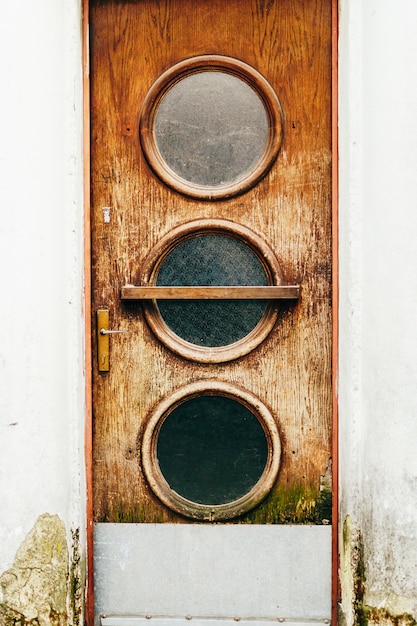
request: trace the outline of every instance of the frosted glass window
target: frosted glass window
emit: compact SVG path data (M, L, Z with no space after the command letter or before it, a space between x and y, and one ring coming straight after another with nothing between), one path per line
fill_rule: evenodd
M204 186L216 187L231 183L239 179L254 168L265 151L268 142L269 120L264 104L257 93L243 80L226 72L216 71L202 71L189 75L175 83L163 96L157 108L154 123L154 135L156 145L163 159L173 172L188 182Z

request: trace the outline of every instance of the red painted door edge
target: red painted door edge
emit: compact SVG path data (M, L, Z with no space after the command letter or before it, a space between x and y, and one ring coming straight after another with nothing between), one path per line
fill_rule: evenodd
M338 0L332 0L332 133L332 304L333 327L332 334L332 418L333 422L332 431L332 546L332 623L336 626L338 619L338 607L340 599L339 560L339 542L338 538L339 516L339 500L338 496L339 476L338 451L338 375L338 342L339 338L338 331L339 282L338 261L338 131Z

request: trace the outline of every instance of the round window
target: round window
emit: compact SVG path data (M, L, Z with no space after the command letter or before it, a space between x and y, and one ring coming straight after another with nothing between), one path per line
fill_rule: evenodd
M169 507L179 513L197 519L221 520L237 516L256 506L267 494L275 482L280 463L280 440L274 420L268 410L252 395L226 383L207 381L193 384L177 392L158 407L145 427L142 448L142 459L145 475L154 493Z
M209 55L189 59L172 67L157 80L148 93L142 108L140 123L140 141L149 165L160 179L181 193L195 197L208 199L225 198L244 192L264 176L277 156L282 137L282 114L277 96L267 81L251 67L237 60L221 56Z
M251 231L226 220L198 220L175 229L159 243L145 263L145 272L140 284L163 286L256 286L279 285L282 279L278 261L264 242ZM276 321L278 306L269 300L246 299L196 300L161 300L144 302L145 316L154 333L177 354L198 362L219 362L231 360L249 352L267 336Z

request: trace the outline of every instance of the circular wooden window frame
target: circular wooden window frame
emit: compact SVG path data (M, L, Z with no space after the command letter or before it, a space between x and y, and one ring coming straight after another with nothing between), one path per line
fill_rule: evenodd
M171 67L158 78L145 97L140 115L139 130L140 141L144 155L152 171L167 185L179 193L195 198L209 200L226 199L243 193L255 185L267 173L277 157L281 145L283 133L283 112L278 98L272 87L264 77L252 67L243 62L233 58L219 55L204 55L185 60ZM268 120L268 137L264 151L257 163L251 170L230 183L217 186L205 186L190 182L175 173L168 165L159 151L155 140L154 123L159 103L171 87L188 76L203 71L217 71L227 73L243 80L256 92L264 105Z
M144 269L140 278L140 284L146 286L155 286L160 266L168 254L180 243L199 234L206 233L227 235L239 241L248 247L257 257L264 267L270 285L282 285L283 277L278 260L265 241L248 228L227 220L201 219L178 226L159 241L145 261ZM277 302L272 300L268 301L263 315L256 326L244 337L236 342L224 346L214 347L197 345L187 341L174 333L164 320L159 310L156 300L143 301L143 308L146 321L157 338L174 353L193 362L206 363L217 363L231 361L247 354L257 347L270 333L276 322L279 310Z
M144 427L143 433L139 436L141 440L141 459L143 471L149 486L162 503L172 510L186 517L202 521L221 521L237 517L254 508L268 495L275 483L278 475L281 457L281 443L277 425L272 415L265 405L253 394L236 386L223 382L212 380L194 382L179 389L169 396L162 400L153 412ZM247 494L229 503L218 505L205 505L188 500L173 490L169 485L161 471L157 456L157 447L159 432L164 422L177 407L189 400L203 395L222 396L237 401L248 409L258 420L264 431L268 448L268 455L264 470L260 478Z

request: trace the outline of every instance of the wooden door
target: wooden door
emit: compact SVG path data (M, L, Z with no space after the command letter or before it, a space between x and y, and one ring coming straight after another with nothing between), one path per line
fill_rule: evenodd
M105 345L94 346L94 521L98 523L205 522L209 523L326 525L330 523L331 418L331 2L325 0L141 0L91 0L91 169L92 193L93 325ZM127 332L100 335L100 328Z

